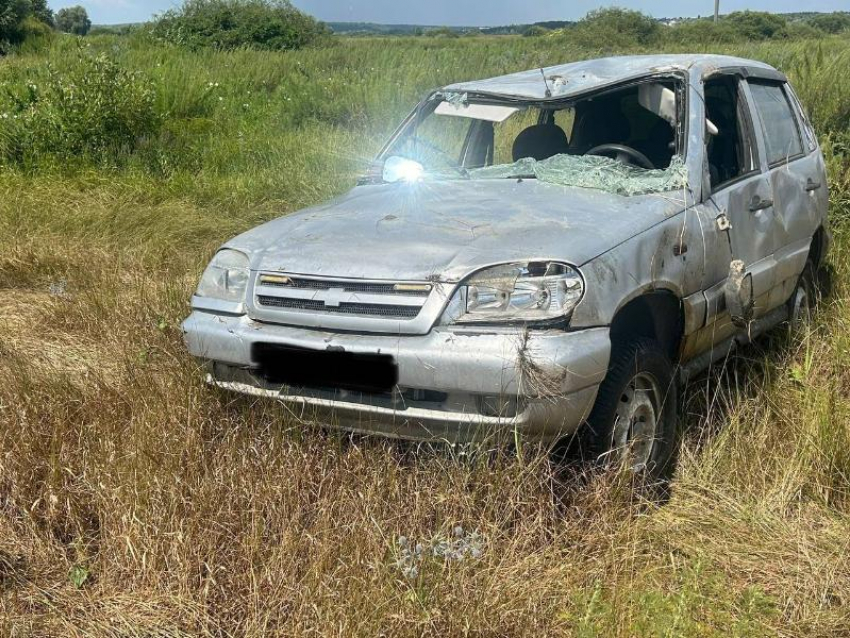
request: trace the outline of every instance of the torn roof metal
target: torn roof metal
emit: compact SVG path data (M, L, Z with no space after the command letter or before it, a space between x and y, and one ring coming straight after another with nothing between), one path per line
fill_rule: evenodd
M740 70L744 75L754 75L778 79L785 79L776 69L762 62L730 56L706 54L661 54L611 57L588 60L548 67L535 69L482 80L457 83L444 87L443 91L449 93L467 93L492 95L531 100L560 99L655 73L679 71L688 72L697 79L719 70L732 69Z

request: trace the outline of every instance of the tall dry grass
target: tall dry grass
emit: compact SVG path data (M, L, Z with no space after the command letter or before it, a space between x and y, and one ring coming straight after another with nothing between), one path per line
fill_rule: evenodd
M109 38L97 41L122 63L154 77L170 118L197 127L165 132L154 148L170 170L137 153L120 166L6 165L0 176L0 636L241 636L294 635L837 636L850 634L850 403L848 303L850 186L846 120L850 89L841 69L850 55L848 40L738 46L729 50L778 63L791 74L827 145L833 189L835 291L810 327L800 335L773 334L691 385L686 398L687 437L670 501L663 505L641 502L617 475L579 475L537 450L485 455L426 449L306 428L281 407L207 389L184 351L178 326L203 263L219 242L248 226L343 190L398 116L430 85L596 53L528 39L366 40L287 55L188 53ZM0 81L16 81L49 59L60 65L68 45L61 41L50 51L3 62ZM205 107L203 90L218 80L223 99ZM310 110L330 98L341 102Z

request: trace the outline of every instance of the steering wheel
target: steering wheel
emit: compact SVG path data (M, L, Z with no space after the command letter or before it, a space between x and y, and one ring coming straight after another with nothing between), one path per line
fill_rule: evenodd
M649 170L655 169L654 165L644 154L633 148L622 144L610 143L596 146L587 151L584 155L598 155L612 158L625 163L636 165Z

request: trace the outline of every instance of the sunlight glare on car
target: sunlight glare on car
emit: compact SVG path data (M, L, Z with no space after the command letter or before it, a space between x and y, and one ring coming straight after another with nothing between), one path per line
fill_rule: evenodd
M409 182L415 182L420 181L424 173L424 168L422 164L413 160L397 156L388 157L384 164L383 178L384 182L393 183L400 181Z

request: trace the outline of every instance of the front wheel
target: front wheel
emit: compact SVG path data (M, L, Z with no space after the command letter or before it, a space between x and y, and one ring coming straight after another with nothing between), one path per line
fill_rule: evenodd
M604 464L623 464L638 477L649 482L667 482L672 475L678 444L678 388L673 365L658 343L648 339L640 339L614 353L608 373L600 387L596 402L587 422L586 448L592 459Z

